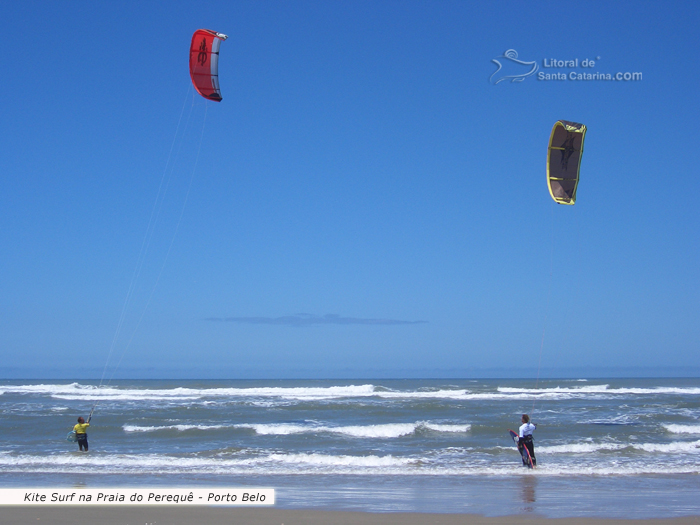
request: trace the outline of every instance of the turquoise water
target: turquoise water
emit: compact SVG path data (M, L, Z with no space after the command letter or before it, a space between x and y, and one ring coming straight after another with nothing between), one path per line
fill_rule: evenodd
M77 486L265 486L277 488L277 506L293 508L326 508L376 511L465 512L491 515L530 513L554 517L579 516L666 517L700 513L697 496L700 485L700 380L694 379L527 380L217 381L120 381L101 387L95 382L0 380L0 487ZM534 437L539 469L525 470L506 430L518 427L521 413L529 413L538 427ZM86 455L64 439L79 414L85 416L95 407L89 438L90 450Z

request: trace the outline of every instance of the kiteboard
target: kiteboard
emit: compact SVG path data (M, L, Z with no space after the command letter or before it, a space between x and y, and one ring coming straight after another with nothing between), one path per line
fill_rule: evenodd
M519 435L515 432L514 431L509 429L509 431L508 431L515 443L518 448L518 452L520 453L520 448L518 447L519 441ZM529 451L525 445L523 445L523 447L527 455L528 460L529 464L529 468L534 468L534 465Z
M77 435L75 431L71 431L67 434L66 439L67 441L72 442L77 442Z

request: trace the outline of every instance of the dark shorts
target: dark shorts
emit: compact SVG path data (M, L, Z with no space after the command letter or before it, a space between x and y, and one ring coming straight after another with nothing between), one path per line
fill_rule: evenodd
M521 449L521 453L523 457L523 463L530 463L527 459L527 454L524 449L526 448L529 453L529 455L532 459L533 465L536 464L536 459L534 449L534 442L532 436L528 435L520 439L519 445L524 448Z

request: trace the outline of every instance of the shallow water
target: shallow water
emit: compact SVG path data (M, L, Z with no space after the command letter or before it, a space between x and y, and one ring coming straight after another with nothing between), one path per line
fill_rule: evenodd
M459 512L493 515L531 513L553 517L578 516L659 517L700 514L697 496L700 485L700 379L599 379L589 380L525 380L227 381L120 381L101 387L89 382L0 381L0 485L5 487L177 485L182 486L267 486L277 488L277 506L293 508L324 508L384 511ZM538 470L525 470L506 430L517 427L524 411L539 425L535 434ZM96 406L89 435L90 453L83 454L63 439L78 417Z

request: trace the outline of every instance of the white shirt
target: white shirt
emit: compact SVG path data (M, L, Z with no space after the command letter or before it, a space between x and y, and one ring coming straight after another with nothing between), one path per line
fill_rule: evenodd
M536 429L536 425L531 423L525 423L519 427L519 437L523 438L524 437L528 435L532 435L533 431Z

